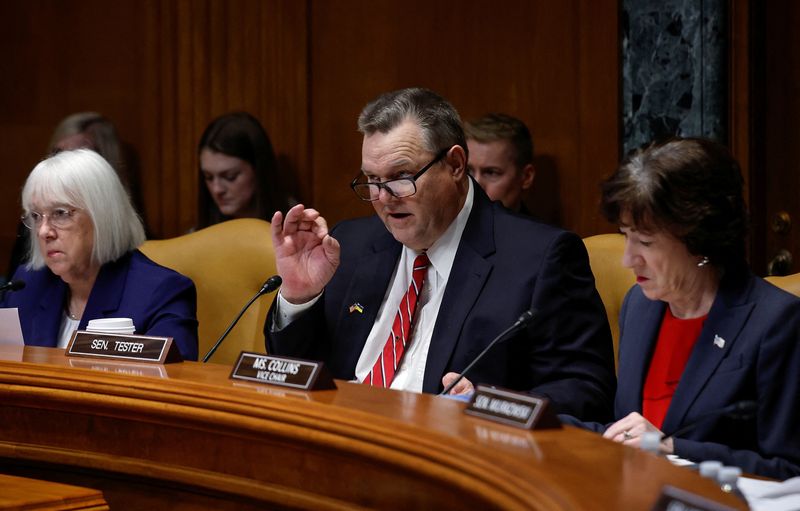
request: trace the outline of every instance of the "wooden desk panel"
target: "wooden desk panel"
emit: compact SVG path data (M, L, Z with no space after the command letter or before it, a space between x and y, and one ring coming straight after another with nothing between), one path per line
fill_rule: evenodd
M62 350L32 347L12 349L0 347L0 458L15 470L79 483L91 479L101 487L111 507L123 502L126 509L256 509L260 508L305 509L379 508L386 509L536 509L547 510L650 509L664 484L671 484L743 510L743 506L694 473L649 454L606 441L594 434L565 426L564 430L528 432L463 415L463 403L433 396L379 389L338 381L339 390L308 393L230 381L228 366L188 362L159 366L67 359Z

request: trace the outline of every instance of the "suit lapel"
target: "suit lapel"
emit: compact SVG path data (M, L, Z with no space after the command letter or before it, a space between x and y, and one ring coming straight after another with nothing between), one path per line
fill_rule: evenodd
M463 233L455 256L432 335L423 384L423 392L437 392L441 386L441 378L461 336L461 332L467 316L476 302L493 266L488 257L495 252L494 235L494 218L489 201L473 181L474 196L473 207Z
M367 251L357 262L357 271L355 271L341 304L338 329L342 334L335 336L357 344L346 350L341 350L350 360L345 361L345 367L355 367L376 319L378 311L390 284L390 280L402 248L401 244L397 242L386 231L373 245L371 251ZM363 313L350 312L349 307L356 304L362 305Z
M664 302L650 300L640 295L639 299L645 301L641 312L633 311L635 315L627 317L624 324L626 344L620 347L619 376L616 404L618 419L633 411L642 412L642 393L646 376L657 340L666 306Z
M83 315L80 322L79 329L85 329L89 320L113 316L119 310L122 298L124 294L129 266L127 262L132 256L128 255L116 261L103 265L100 270L91 292Z
M64 315L64 307L67 290L67 286L62 280L45 269L48 274L48 279L35 313L30 324L30 339L25 339L26 343L31 345L57 347L58 337L62 319Z
M687 413L726 354L731 350L755 305L748 301L750 292L739 293L727 287L721 286L720 290L680 379L663 424L662 431L672 431L681 425ZM744 296L740 303L732 303L736 296Z

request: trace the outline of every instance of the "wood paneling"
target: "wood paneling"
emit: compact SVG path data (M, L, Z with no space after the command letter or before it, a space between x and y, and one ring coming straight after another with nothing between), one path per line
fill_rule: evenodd
M4 55L0 70L0 158L3 162L2 175L3 183L0 192L0 270L4 270L8 256L8 250L15 234L20 207L19 194L27 174L45 154L52 130L62 117L78 110L97 110L114 119L124 139L139 147L150 141L150 133L143 133L139 117L141 106L143 57L141 35L145 26L141 15L133 2L116 4L110 9L107 2L96 0L73 2L34 0L30 2L13 2L4 4L0 37L0 46Z
M196 191L198 184L196 148L203 130L212 118L231 110L246 110L259 118L268 132L279 157L290 162L292 169L306 169L307 77L305 71L306 49L306 5L301 2L246 0L223 1L197 0L170 2L155 1L147 4L148 42L147 68L149 73L145 89L155 93L145 95L142 123L152 128L158 139L146 149L143 159L152 163L152 171L144 173L144 186L147 191L146 210L157 212L150 224L156 236L173 236L192 227L196 220Z
M6 5L5 23L0 46L9 57L2 65L0 128L0 156L6 164L3 171L5 185L0 193L0 228L5 246L11 243L19 210L19 191L28 172L44 154L52 130L60 119L73 111L96 110L114 120L120 134L138 153L139 171L149 232L155 237L170 237L184 232L195 224L197 175L196 146L203 129L213 117L232 110L246 110L257 116L270 134L278 156L295 170L307 171L307 5L303 2L248 0L120 1L111 4L97 0L74 2L40 0ZM3 249L0 261L4 267L7 258Z
M751 3L755 51L751 52L754 81L752 96L754 101L751 137L753 164L750 170L754 240L753 255L754 270L759 274L765 274L769 261L782 250L788 251L793 257L794 262L787 273L800 272L800 139L800 126L797 121L800 116L800 36L796 29L800 21L800 4L790 0ZM786 232L774 232L773 222L781 211L788 213L793 223Z
M315 206L333 221L371 212L371 208L352 200L346 185L360 167L361 136L356 132L356 118L365 103L384 91L410 86L423 86L435 90L452 102L466 120L495 110L521 117L533 132L540 173L528 205L534 213L586 235L609 229L597 213L599 179L614 169L619 155L617 2L536 2L517 0L497 2L449 0L433 2L422 0L364 2L359 0L321 1L311 3L311 100Z
M447 97L466 119L491 111L505 111L526 120L535 136L539 177L528 203L535 214L586 235L609 230L597 213L598 180L616 166L618 155L618 1L439 0L381 0L370 2L359 0L121 0L109 3L98 0L33 0L5 5L0 40L4 58L0 66L0 155L5 185L0 190L0 271L5 264L19 209L19 190L28 172L43 154L53 126L64 116L75 111L98 110L113 119L124 141L136 150L147 223L152 237L173 237L195 225L197 175L196 143L211 117L236 109L249 110L263 122L284 165L296 174L298 198L320 209L332 223L350 216L371 213L371 209L353 198L347 184L360 166L360 138L354 125L362 105L383 91L408 86L427 86Z

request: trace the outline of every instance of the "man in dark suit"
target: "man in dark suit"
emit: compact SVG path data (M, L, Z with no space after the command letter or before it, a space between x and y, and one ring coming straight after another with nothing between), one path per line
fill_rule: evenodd
M540 393L550 397L559 410L585 417L610 417L615 381L611 339L603 306L596 292L585 249L578 236L511 213L499 204L493 204L467 174L467 148L458 113L443 98L426 89L405 89L380 96L362 110L358 127L364 135L361 174L350 184L359 197L372 202L378 216L343 222L328 233L326 222L317 211L297 205L285 215L277 211L271 223L278 270L284 284L265 325L268 352L324 360L336 377L404 390L440 392L490 341L530 308L538 311L532 327L495 347L452 392L472 392L472 381Z

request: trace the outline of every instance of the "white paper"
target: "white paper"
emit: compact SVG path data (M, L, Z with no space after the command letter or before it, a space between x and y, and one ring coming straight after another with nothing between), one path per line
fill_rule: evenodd
M23 336L17 308L0 308L0 344L23 346L24 344Z
M738 486L747 499L752 511L795 511L800 509L800 476L782 482L770 481L741 477L738 481Z
M677 466L693 467L697 465L696 463L679 457L673 454L669 454L665 456L671 463Z

